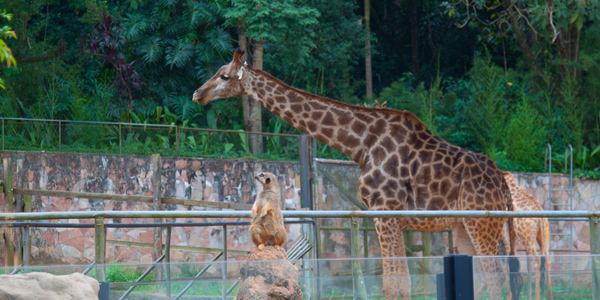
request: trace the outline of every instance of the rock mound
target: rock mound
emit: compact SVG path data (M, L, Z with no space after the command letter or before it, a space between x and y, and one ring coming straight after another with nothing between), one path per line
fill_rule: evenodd
M255 249L250 253L249 261L243 264L240 271L242 276L242 280L236 300L303 300L302 293L298 280L298 270L292 263L287 260L287 255L284 249L277 250L274 246L267 246L262 250Z
M23 300L68 300L91 299L98 299L99 286L99 282L92 278L79 273L75 273L70 275L56 275L38 272L33 273L10 275L0 275L0 299Z

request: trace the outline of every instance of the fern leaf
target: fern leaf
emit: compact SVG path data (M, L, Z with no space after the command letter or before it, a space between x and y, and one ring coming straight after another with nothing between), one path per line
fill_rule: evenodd
M189 1L187 5L188 9L184 11L183 16L185 20L187 27L197 28L201 23L207 22L212 23L216 21L215 15L214 13L207 3L201 2L195 2Z
M162 40L158 37L154 37L149 39L141 46L140 51L142 54L142 60L147 63L156 64L161 58L163 54L164 49Z
M135 14L129 14L123 19L124 35L128 40L134 39L142 35L150 25L148 21L145 16L139 14L133 13Z
M168 35L173 36L175 37L179 35L184 31L186 26L184 21L183 21L181 17L178 17L173 20L167 24L165 30Z
M228 32L227 32L221 27L214 27L207 30L206 35L208 43L212 46L213 49L219 52L225 52L232 48L231 37Z
M186 64L190 62L192 57L194 53L194 47L190 44L180 41L176 41L170 45L166 50L166 59L167 65L169 65L172 69L174 65L179 68L183 68Z
M171 7L175 5L178 1L179 0L160 0L159 3L164 6L169 7Z

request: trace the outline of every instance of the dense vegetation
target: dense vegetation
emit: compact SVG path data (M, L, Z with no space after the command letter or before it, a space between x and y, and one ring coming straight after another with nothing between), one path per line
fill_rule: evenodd
M563 151L570 143L575 151L575 165L581 175L597 177L600 164L600 8L595 1L496 1L470 0L443 1L241 0L159 0L70 0L66 1L44 0L20 1L0 0L0 8L13 15L12 19L1 18L0 27L15 33L1 36L18 64L1 65L5 89L0 90L0 116L6 117L169 124L186 127L261 130L265 132L294 133L298 132L264 109L257 116L242 98L220 100L204 108L191 102L191 94L222 65L230 60L232 52L239 44L248 50L248 60L295 87L357 105L382 105L415 113L434 132L448 141L494 158L504 170L544 171L545 144L551 144L558 162L564 160ZM340 158L321 145L318 155ZM373 95L368 97L364 84L372 80ZM369 27L370 51L366 51L367 23ZM372 79L365 77L366 66L371 65ZM258 122L260 128L253 127L248 118ZM365 4L371 9L365 17ZM181 143L191 142L188 136Z

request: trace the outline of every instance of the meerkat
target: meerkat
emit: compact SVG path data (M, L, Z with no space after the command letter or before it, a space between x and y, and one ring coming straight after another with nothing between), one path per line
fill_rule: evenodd
M255 177L263 186L263 190L258 194L255 202L252 208L252 219L250 227L250 232L253 243L261 250L266 246L274 246L278 249L287 242L287 233L283 222L283 218L280 207L280 195L276 175L264 172L266 173L257 173Z

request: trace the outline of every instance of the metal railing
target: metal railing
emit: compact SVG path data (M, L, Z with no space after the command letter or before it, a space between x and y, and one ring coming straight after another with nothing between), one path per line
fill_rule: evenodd
M104 231L107 228L129 228L166 227L166 238L164 246L164 253L153 263L145 271L134 283L140 283L163 259L166 264L165 273L167 297L170 298L171 289L170 284L171 279L169 266L170 262L171 242L171 232L173 227L188 227L199 226L203 227L214 226L222 226L223 230L222 249L213 259L211 263L222 257L225 263L227 259L228 253L240 254L241 250L227 250L227 234L228 226L245 226L250 225L250 222L207 222L199 223L195 222L177 223L172 222L168 223L103 223ZM24 244L23 263L13 269L10 275L16 274L22 271L27 273L29 265L30 254L31 228L90 228L98 226L98 220L96 224L82 223L58 223L36 222L6 222L0 223L0 228L25 228L23 235ZM106 274L101 262L105 260L103 252L99 252L97 247L94 261L84 270L82 274L87 275L96 265L96 276L99 281L106 280L105 274ZM303 220L286 220L284 224L299 224L314 223L315 221L311 219L305 219ZM95 235L95 245L106 244L105 231L100 235ZM194 281L191 281L174 299L178 299L186 293L189 288L193 285ZM133 284L128 289L119 299L124 299L139 285ZM227 290L223 289L223 297L225 298L233 289L235 285ZM199 278L211 265L210 263L194 278ZM227 278L226 269L223 272L223 280Z
M172 125L79 121L40 119L8 118L0 118L1 150L64 152L145 155L155 153L165 156L228 158L249 157L299 161L299 134L279 134L273 133L183 127ZM262 154L252 154L250 150L253 136L261 136L263 146Z
M450 218L504 218L508 217L519 218L545 217L564 218L587 218L590 223L590 239L591 255L600 255L600 238L598 228L598 219L600 211L521 211L517 212L501 211L282 211L283 216L287 218L351 218L352 246L352 256L356 258L360 256L358 246L360 227L358 226L360 218L437 218L441 217ZM105 218L251 218L251 211L84 211L82 212L52 212L30 213L0 213L0 221L19 221L61 219L95 219L95 253L96 273L100 281L104 281L104 232L106 225ZM600 297L600 258L596 257L592 260L593 284L592 282L594 298ZM355 291L363 292L359 283L364 282L359 264L353 264L353 275L356 281ZM227 288L223 287L224 292Z

